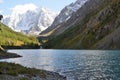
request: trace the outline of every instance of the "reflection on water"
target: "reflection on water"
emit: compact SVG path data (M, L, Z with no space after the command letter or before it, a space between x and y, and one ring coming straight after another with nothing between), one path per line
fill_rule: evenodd
M22 58L9 59L1 60L4 61L18 63L24 66L37 68L40 69L44 69L46 70L58 72L67 76L68 80L120 80L120 51L107 51L91 50L9 50L9 52L15 52L23 56Z

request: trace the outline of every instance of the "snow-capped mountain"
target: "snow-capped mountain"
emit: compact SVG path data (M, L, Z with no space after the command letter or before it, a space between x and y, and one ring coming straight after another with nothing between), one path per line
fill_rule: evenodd
M57 26L63 22L67 21L72 15L74 13L83 5L84 5L85 2L89 0L77 0L76 2L72 3L64 8L63 8L59 14L55 19L52 24L49 28L42 32L42 34L46 33L53 29Z
M58 15L53 23L53 25L58 25L56 24L61 23L67 20L71 17L72 13L76 12L87 0L78 0L74 3L71 3L71 4L67 6L63 9L62 10L59 15Z
M12 11L11 15L8 16L4 18L3 23L4 23L14 30L17 31L21 31L28 34L38 34L42 31L49 27L52 23L54 20L56 16L56 13L46 8L39 8L32 4L28 4L30 5L25 5L23 8L20 6L15 7Z

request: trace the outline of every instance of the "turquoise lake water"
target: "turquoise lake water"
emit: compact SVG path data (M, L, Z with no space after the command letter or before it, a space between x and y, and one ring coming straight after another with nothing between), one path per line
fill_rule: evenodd
M104 51L96 50L51 50L37 49L27 50L23 49L25 50L7 50L10 52L19 53L17 54L24 56L20 58L6 59L0 61L3 61L17 63L21 64L21 65L33 68L35 68L47 70L57 72L61 74L66 76L68 80L120 80L120 51L118 50L108 50Z

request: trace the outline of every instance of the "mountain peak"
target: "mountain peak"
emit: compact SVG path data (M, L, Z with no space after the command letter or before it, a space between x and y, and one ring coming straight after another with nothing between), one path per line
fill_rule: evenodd
M45 7L40 7L40 10L44 12L48 11L52 11L51 10Z
M11 15L8 16L4 18L3 23L4 23L14 30L17 31L23 31L21 32L25 31L25 34L27 30L27 33L31 32L31 29L33 33L33 34L37 32L38 33L39 31L39 33L43 30L50 26L51 25L53 21L56 16L56 13L52 11L51 10L44 7L39 8L32 4L29 4L25 5L19 5L12 9L12 11ZM34 28L32 27L35 27L35 30ZM34 29L34 32L33 30Z
M71 18L72 14L76 12L80 7L81 9L82 4L83 6L85 2L89 0L78 0L75 2L70 4L62 9L58 16L56 17L51 26L41 33L41 34L45 34L51 31L52 30L54 30L58 25L59 27L59 23L60 24L67 21L67 20Z

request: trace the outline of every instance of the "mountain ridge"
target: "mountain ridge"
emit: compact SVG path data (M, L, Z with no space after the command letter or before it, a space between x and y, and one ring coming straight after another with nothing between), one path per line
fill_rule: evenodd
M99 0L93 1L95 0L90 0L78 10L68 21L68 22L61 24L61 27L60 27L53 32L49 37L52 37L47 40L49 41L45 43L44 46L45 48L49 48L66 49L120 49L120 37L118 34L120 33L119 29L120 25L120 5L120 1L118 0ZM67 30L64 30L65 29Z
M55 19L51 25L50 27L49 27L45 30L40 33L40 34L44 34L43 35L51 32L51 30L54 30L59 27L62 23L67 22L67 20L69 20L73 13L75 13L81 6L82 8L82 4L83 6L85 2L89 0L78 0L75 2L70 4L63 8L59 14Z

